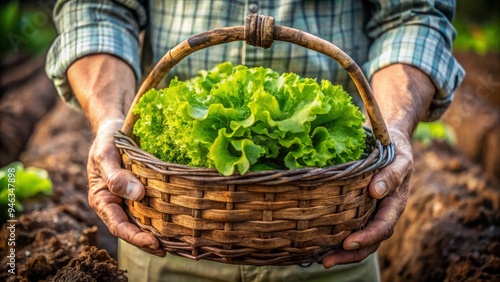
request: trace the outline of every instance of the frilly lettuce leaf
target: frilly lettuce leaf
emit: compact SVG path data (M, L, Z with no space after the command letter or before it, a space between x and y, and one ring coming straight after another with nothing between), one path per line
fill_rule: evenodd
M12 219L11 215L19 216L23 209L22 201L35 196L40 193L47 195L52 195L53 184L47 171L43 169L34 167L24 167L23 163L16 161L4 167L0 168L0 204L4 209L0 213L0 222L3 223L8 219ZM16 212L8 212L8 208L12 206Z
M361 112L351 101L351 97L339 86L335 86L324 79L319 85L314 79L300 77L293 73L280 74L267 68L250 68L240 65L235 67L230 63L223 63L208 71L201 71L198 76L184 82L173 79L168 88L158 90L152 89L143 96L133 111L140 116L134 127L134 134L140 138L142 148L165 161L200 167L216 168L223 175L268 169L289 169L307 167L323 167L360 159L365 147L365 135L362 125L365 119Z

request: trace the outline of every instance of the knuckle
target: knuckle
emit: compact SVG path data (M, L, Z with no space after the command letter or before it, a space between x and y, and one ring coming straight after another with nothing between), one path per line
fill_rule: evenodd
M100 163L104 161L106 157L106 153L105 151L101 149L96 149L93 156L95 162L98 163Z
M113 146L109 146L108 144L99 144L98 146L96 141L92 146L91 153L92 151L91 155L93 159L96 163L101 163L110 158L113 158L117 156L117 152L118 152L117 148Z
M364 258L364 257L359 251L355 251L353 258L353 262L356 263L361 262Z
M388 182L387 184L388 184L391 189L396 189L401 185L403 180L401 179L403 178L401 169L397 168L394 169L390 171L387 171L386 178Z
M117 234L119 233L117 231L116 234L113 234L118 237L118 236L128 242L133 242L131 241L131 237L129 233L130 232L126 232L127 230L126 229L125 222L119 222L114 229L118 230L122 230L121 234Z
M394 233L394 229L387 226L387 223L386 225L386 229L385 227L384 235L383 239L385 240L391 237Z
M407 159L407 162L405 167L407 171L413 170L414 164L414 162L413 157L409 157L411 158Z
M407 161L407 163L393 167L392 168L392 169L387 171L386 177L391 185L392 187L396 188L409 181L410 178L413 172L413 161L412 159Z
M409 180L413 174L414 170L414 166L413 165L408 169L407 174L407 176L406 177L408 181L409 181Z
M89 191L88 196L88 200L89 204L94 211L98 214L100 214L100 210L101 200L91 191Z
M89 192L88 197L88 201L90 206L93 210L97 212L97 205L94 200L91 194Z
M113 226L108 226L108 228L111 234L115 237L119 237L118 235L117 228L116 228Z
M357 263L361 261L360 256L358 251L352 251L351 256L350 262L351 261L353 263Z
M357 250L353 251L352 253L350 262L355 263L361 262L362 261L373 252L370 247L369 249ZM377 246L380 244L376 244Z
M382 222L382 231L384 235L384 237L385 237L389 236L392 232L393 229L391 228L387 222L383 221Z
M116 237L119 237L119 228L118 228L116 223L112 220L110 216L104 213L105 214L99 214L99 215L105 224L108 228L111 234Z
M391 237L393 235L394 231L394 230L390 224L390 223L384 220L377 220L376 223L376 228L377 229L373 230L372 235L374 238L378 238L378 241L382 241L387 239Z
M121 173L117 172L107 177L107 185L110 191L114 194L120 194L122 191L121 182L122 176L121 178Z

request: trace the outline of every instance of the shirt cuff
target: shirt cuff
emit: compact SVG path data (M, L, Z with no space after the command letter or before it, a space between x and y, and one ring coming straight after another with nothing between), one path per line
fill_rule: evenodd
M59 35L55 40L48 52L46 64L46 72L50 79L52 79L61 98L74 108L81 108L70 87L67 77L67 70L73 62L82 57L92 54L108 54L113 55L121 59L130 65L135 74L136 78L140 78L141 72L139 57L139 49L138 28L125 27L116 23L109 21L98 21L92 22L86 21L82 21L69 28L62 27ZM72 20L71 13L65 14L61 11L60 25L69 24ZM77 18L81 19L80 14Z
M453 97L453 93L462 81L465 74L463 69L453 56L451 51L448 47L439 31L417 25L408 25L389 30L375 40L370 48L369 55L370 60L363 66L368 79L378 70L392 64L400 63L410 65L419 69L428 75L437 89L427 113L425 121L431 121L439 119L451 103Z

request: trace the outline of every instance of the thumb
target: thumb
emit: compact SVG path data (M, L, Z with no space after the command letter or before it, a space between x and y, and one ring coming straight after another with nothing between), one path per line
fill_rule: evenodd
M108 187L110 191L114 194L133 201L138 201L142 199L145 195L145 189L143 185L135 176L132 172L120 168L115 166L116 163L112 164L111 162L105 162L102 165L103 169L102 171L105 176L105 180Z
M391 193L396 189L397 189L406 181L408 181L413 169L413 160L411 144L405 139L397 135L394 135L393 140L395 144L395 159L391 164L384 168L374 176L369 186L369 190L372 197L376 199L380 199Z
M121 158L118 150L114 144L112 137L111 138L101 139L96 139L95 144L98 148L94 160L109 190L115 195L135 201L141 200L145 194L145 187L137 177L130 171L121 168Z

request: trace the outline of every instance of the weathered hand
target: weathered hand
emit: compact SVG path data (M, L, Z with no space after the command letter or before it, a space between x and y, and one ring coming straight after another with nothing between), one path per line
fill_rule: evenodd
M97 132L89 153L89 158L87 168L89 184L89 191L88 198L90 204L109 229L112 234L136 246L149 253L159 256L165 256L166 252L160 248L158 240L152 235L142 231L135 225L131 223L121 205L123 198L127 198L133 200L139 200L143 198L145 193L145 189L141 182L135 177L133 173L120 167L120 156L118 151L114 144L113 134L119 128L123 122L122 120L115 119L102 122Z
M395 144L396 156L394 161L375 175L370 184L369 189L371 196L377 199L382 199L378 210L375 215L373 220L369 223L365 229L350 235L344 241L342 249L324 259L323 264L325 268L329 268L335 265L359 262L378 249L382 241L388 239L392 234L397 221L404 210L406 205L409 193L408 186L413 167L412 149L409 136L395 129L389 129L391 140Z

